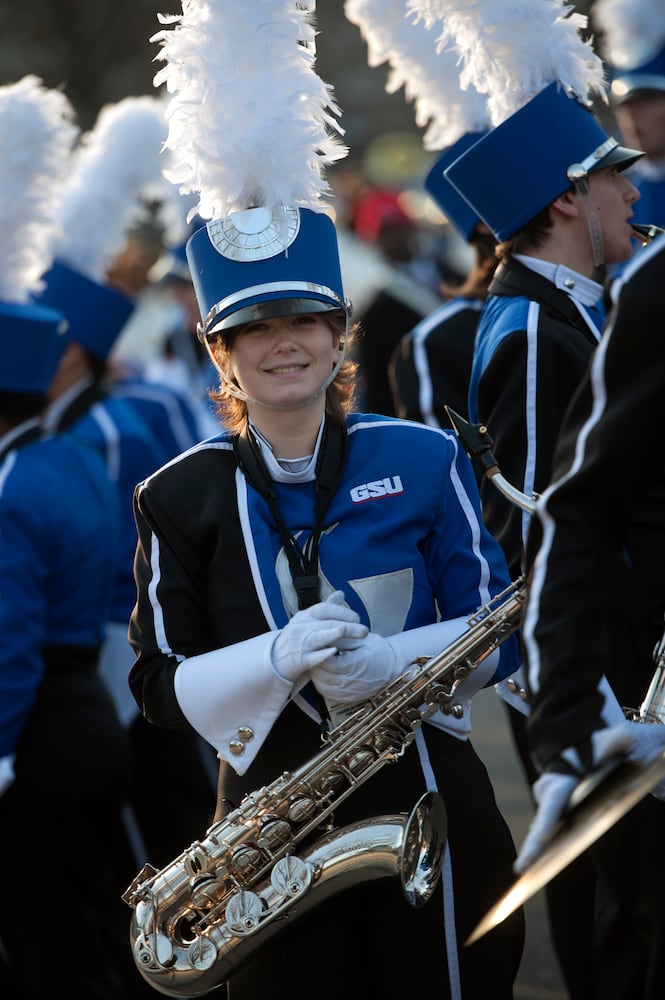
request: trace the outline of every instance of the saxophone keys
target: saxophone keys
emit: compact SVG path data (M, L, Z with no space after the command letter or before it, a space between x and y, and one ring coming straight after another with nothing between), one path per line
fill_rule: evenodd
M286 856L276 863L271 874L271 883L274 889L283 896L294 897L302 894L310 887L313 875L313 866L299 858L295 856Z
M214 874L210 874L200 877L192 886L190 892L192 902L194 906L201 909L205 909L209 908L215 904L219 898L221 885L220 881Z
M165 934L158 933L149 935L141 934L135 941L133 950L137 966L144 969L157 967L170 968L175 962L174 949L171 941Z
M263 852L257 847L246 844L234 851L229 862L229 873L231 877L241 882L246 881L262 868L264 861Z
M305 823L316 815L317 809L316 803L311 797L301 796L292 800L289 805L288 812L288 819L297 824Z
M191 967L199 971L204 971L211 968L215 963L217 959L217 950L214 944L206 937L200 936L189 946L187 953L187 958Z
M278 848L285 844L291 838L292 832L290 824L286 820L280 819L270 819L263 823L259 834L257 838L257 846L263 850L273 852Z
M257 894L246 890L241 890L232 896L227 905L225 912L225 921L236 934L244 934L251 933L258 925L264 910L264 903Z

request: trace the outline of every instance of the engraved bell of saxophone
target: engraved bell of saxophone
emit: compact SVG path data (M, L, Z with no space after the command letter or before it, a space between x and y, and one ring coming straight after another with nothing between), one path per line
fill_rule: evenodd
M330 828L334 809L385 765L397 762L414 740L416 728L437 711L458 716L462 710L455 697L458 686L520 625L524 598L520 579L468 619L469 628L437 656L415 660L404 673L326 735L323 749L298 770L284 773L270 784L246 796L235 811L209 828L203 840L195 842L160 872L146 864L122 896L133 910L130 937L136 966L149 984L167 996L201 996L217 988L284 927L287 913L290 925L327 897L361 881L398 876L408 904L421 907L432 897L441 873L447 832L445 807L442 798L432 791L422 795L409 814L378 816L341 828Z

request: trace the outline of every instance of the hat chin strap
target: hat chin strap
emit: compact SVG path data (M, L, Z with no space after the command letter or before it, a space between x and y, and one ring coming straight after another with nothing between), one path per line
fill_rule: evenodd
M278 411L286 411L295 410L308 405L328 389L334 380L346 358L349 327L349 315L347 311L345 318L345 332L341 350L338 358L330 373L324 382L315 392L305 399L297 403L289 404L272 404L253 398L246 393L224 373L220 372L220 379L226 392L244 402L253 404L268 409ZM210 345L206 344L211 355Z
M592 279L602 284L606 273L604 243L599 218L593 206L588 181L588 171L583 164L575 163L568 168L567 175L579 196L581 205L585 216L589 233L594 267Z

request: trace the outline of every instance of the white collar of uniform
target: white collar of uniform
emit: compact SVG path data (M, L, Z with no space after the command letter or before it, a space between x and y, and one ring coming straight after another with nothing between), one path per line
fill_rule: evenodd
M557 265L553 263L521 254L514 254L515 258L527 267L543 276L554 284L558 288L564 291L572 298L586 306L595 306L603 294L603 287L597 282L563 265Z
M324 423L322 419L313 454L299 459L279 460L275 457L272 446L250 420L250 426L259 444L266 467L272 480L278 482L290 484L314 481L316 477L316 461L320 447Z

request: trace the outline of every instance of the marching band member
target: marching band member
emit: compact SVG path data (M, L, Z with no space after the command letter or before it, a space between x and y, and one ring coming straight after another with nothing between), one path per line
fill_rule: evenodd
M631 221L639 194L625 171L643 155L608 136L590 111L591 98L605 95L602 61L577 32L584 24L577 14L566 18L559 2L529 0L526 4L487 5L486 15L471 7L460 18L480 17L481 24L494 26L476 49L468 41L476 36L470 23L453 25L471 80L487 89L494 128L446 170L447 176L496 234L500 261L478 326L468 403L470 421L485 424L495 444L494 453L503 475L529 498L545 490L551 478L554 449L565 411L587 369L601 336L605 267L631 258L633 251ZM630 976L638 996L645 969L643 948L617 947L634 939L636 913L617 906L617 895L608 874L601 841L548 884L548 900L553 937L571 997L625 997L625 977ZM603 716L608 726L625 721L620 704L631 705L643 693L653 668L642 652L641 636L651 627L640 608L629 617L614 605L606 610L613 635L613 654L603 676ZM501 543L513 574L526 567L523 553L531 515L510 502L485 478L482 489L484 521ZM649 807L640 805L629 822L641 826L643 839L662 840L662 827L646 816ZM512 713L518 744L529 750L525 716ZM543 792L539 763L533 764L533 791L537 804ZM531 841L518 859L516 871L522 871L532 850ZM512 32L510 44L501 48L508 30ZM628 599L631 577L622 582ZM650 908L645 897L638 906Z
M33 301L52 259L58 202L70 162L70 151L78 133L71 106L62 92L48 89L33 75L0 88L2 225L0 247L0 850L6 860L0 916L0 954L6 959L12 979L6 995L21 1000L40 1000L53 994L55 984L71 1000L109 1000L142 996L140 979L129 960L122 910L109 864L114 849L114 832L129 794L129 743L98 669L118 552L120 516L116 491L97 455L68 437L46 433L43 422L48 389L63 348L64 314ZM41 912L46 892L46 916Z
M413 102L416 122L424 128L423 147L439 152L428 172L423 185L449 224L470 247L473 259L462 285L441 284L442 301L408 331L390 354L388 371L396 415L449 429L451 425L444 407L448 405L457 412L465 414L475 332L482 304L496 263L494 236L465 200L444 176L444 170L486 131L489 122L486 99L473 87L461 88L457 52L452 48L441 51L437 43L436 22L427 4L410 3L406 17L404 0L345 0L345 15L359 26L368 46L368 62L373 67L386 60L391 67L385 88L393 93L402 84L406 97Z
M210 799L216 785L211 782L214 755L194 734L157 731L147 725L129 691L128 674L134 657L126 634L136 594L132 564L138 536L131 506L135 485L172 456L166 449L164 436L158 436L133 402L118 393L108 370L112 351L136 303L134 298L110 284L106 276L142 206L142 197L162 179L160 153L168 130L162 101L155 96L130 97L102 108L92 129L82 137L74 153L59 214L60 234L54 263L45 276L40 302L62 311L69 320L61 356L49 389L50 404L44 420L50 429L68 433L99 453L119 495L121 518L120 552L99 669L114 699L121 720L128 730L132 748L131 799L116 850L119 894L139 865L165 863L185 840L191 840L211 819ZM181 778L176 795L171 789L176 775Z
M644 157L635 164L630 178L640 193L640 199L635 207L634 222L665 227L665 6L657 0L596 0L593 6L594 25L602 32L601 43L610 77L609 101L617 124L624 141L644 151Z
M257 31L255 11L193 2L159 34L170 94L171 140L180 151L182 186L201 190L200 216L211 220L191 237L186 248L201 313L200 333L218 370L217 406L221 431L149 477L137 487L134 506L139 535L135 564L137 599L128 634L137 656L129 679L136 700L151 723L194 728L213 745L221 761L217 821L227 815L248 793L307 761L321 750L321 733L352 705L376 695L418 655L434 655L465 629L468 615L510 584L504 556L482 523L475 473L453 434L407 421L353 412L355 364L348 357L354 334L342 283L336 232L324 202L323 168L341 156L333 97L314 73L312 11L272 0ZM512 635L469 675L460 720L437 712L417 733L416 743L390 771L376 774L335 810L335 823L357 822L380 813L409 810L422 791L438 789L445 801L449 825L442 879L426 907L407 907L392 879L359 884L322 902L309 919L289 924L225 982L230 1000L243 1000L282 988L293 998L401 996L413 991L414 956L427 957L427 989L441 998L510 998L522 953L524 928L521 911L478 949L460 945L489 898L510 881L514 850L509 830L497 807L488 775L470 740L470 700L473 692L518 668L518 646ZM398 938L400 947L386 954L386 942Z
M589 770L613 754L629 754L633 759L646 761L665 748L664 718L625 722L607 729L597 683L615 655L607 610L613 607L623 578L633 513L662 474L658 422L652 419L661 404L665 374L659 332L664 327L662 284L665 277L665 235L634 259L613 288L614 307L600 345L564 420L554 459L552 482L535 507L540 531L529 531L526 558L533 567L523 633L534 690L528 728L530 743L542 769L540 806L523 846L519 870L524 871L551 837L575 787ZM662 933L665 903L658 879L653 879L665 818L665 783L661 782L639 806L640 823L637 827L628 815L604 835L602 856L623 912L637 914L620 941L619 958L612 971L619 979L615 994L656 1000L661 994L665 964ZM644 842L650 819L661 837L654 845ZM626 954L637 950L639 964L625 963Z

